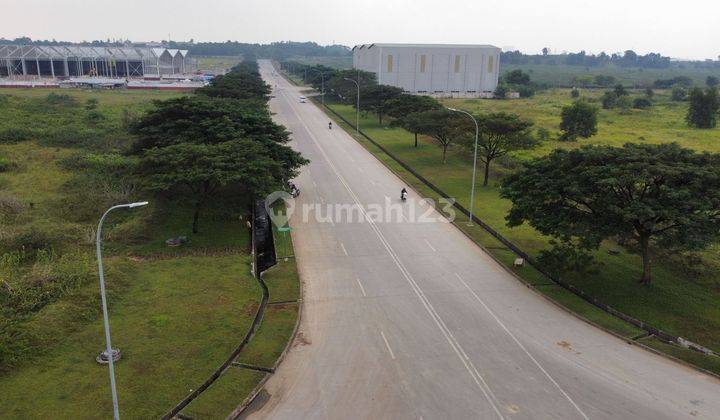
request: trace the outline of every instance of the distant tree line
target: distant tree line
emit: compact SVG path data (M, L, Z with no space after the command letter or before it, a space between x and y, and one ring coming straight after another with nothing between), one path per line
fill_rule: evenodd
M650 53L641 55L632 50L627 50L622 53L607 54L605 51L598 54L588 54L584 50L576 53L566 53L555 55L551 55L548 48L544 48L541 54L525 54L519 51L507 51L501 53L501 62L504 66L508 64L515 65L535 64L554 65L567 65L589 67L602 67L610 64L625 67L655 69L662 69L670 67L674 64L681 66L691 63L695 67L720 67L720 56L718 61L710 60L673 62L670 57L664 56L658 53Z

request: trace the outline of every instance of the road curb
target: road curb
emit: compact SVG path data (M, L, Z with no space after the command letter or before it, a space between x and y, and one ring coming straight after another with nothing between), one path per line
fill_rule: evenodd
M277 370L280 365L295 342L298 334L303 312L304 302L304 298L303 300L305 284L298 271L298 276L300 284L300 295L297 301L298 309L298 314L293 332L285 347L279 356L271 369L275 372L271 373L267 373L256 386L248 397L246 397L226 418L226 420L233 420L239 418L254 401L264 388L266 383Z

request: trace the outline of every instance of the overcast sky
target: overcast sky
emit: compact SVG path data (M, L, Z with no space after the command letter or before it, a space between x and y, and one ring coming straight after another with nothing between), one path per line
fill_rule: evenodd
M354 1L330 0L144 0L107 1L103 0L0 0L0 37L9 38L28 36L34 39L51 39L75 41L114 38L128 38L134 41L171 40L266 42L287 40L352 45L360 43L385 42L458 43L486 43L533 53L546 46L555 52L585 50L589 52L615 52L632 49L639 53L657 52L677 58L716 59L720 53L720 0L562 0L358 0Z

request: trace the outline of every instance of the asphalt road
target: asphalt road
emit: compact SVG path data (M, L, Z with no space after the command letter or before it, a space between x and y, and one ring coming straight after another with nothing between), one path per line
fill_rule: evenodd
M398 203L399 191L405 184L341 129L328 129L328 117L312 103L299 103L300 89L274 74L268 61L261 61L261 74L275 89L270 105L277 121L292 131L293 145L312 161L295 181L301 190L291 221L298 265L304 286L304 309L299 336L279 369L266 385L267 395L254 404L248 417L280 419L472 419L631 419L720 418L720 381L629 344L585 323L529 290L450 224L418 202L418 194L411 190L408 202ZM363 206L354 220L316 220L311 209L308 220L303 220L303 205L321 205L320 216L326 216L325 205ZM375 220L371 205L389 202L400 206L402 214L389 221ZM416 220L424 212L437 221Z

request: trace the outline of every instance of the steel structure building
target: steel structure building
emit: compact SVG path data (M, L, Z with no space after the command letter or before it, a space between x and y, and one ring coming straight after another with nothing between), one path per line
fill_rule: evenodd
M489 45L402 44L375 43L359 45L353 48L353 66L357 69L375 73L378 83L400 87L409 93L423 94L441 97L491 97L497 86L499 69L500 48Z
M74 45L49 46L33 45L0 45L0 77L57 77L96 76L129 78L140 77L160 77L167 75L185 73L189 64L186 50L160 48L80 46Z

